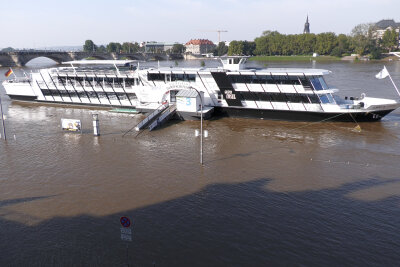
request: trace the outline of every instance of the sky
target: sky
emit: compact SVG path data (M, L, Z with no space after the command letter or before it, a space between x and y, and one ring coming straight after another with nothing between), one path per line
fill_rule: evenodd
M302 33L307 15L309 16L311 33L332 32L349 34L353 27L361 23L377 22L382 19L393 19L400 23L400 0L394 0L263 0L130 0L111 1L99 0L70 0L66 1L42 0L0 0L0 23L1 27L0 48L10 47L19 48L42 48L60 46L72 46L83 45L86 39L91 39L97 44L107 44L111 42L130 42L135 41L186 42L192 39L209 39L217 43L218 37L216 30L225 30L229 31L221 34L221 41L239 40L253 40L267 30L275 30L285 34L295 34Z

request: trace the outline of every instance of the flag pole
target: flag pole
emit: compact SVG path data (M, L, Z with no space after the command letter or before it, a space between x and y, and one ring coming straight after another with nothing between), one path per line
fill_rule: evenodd
M11 67L9 68L11 69L13 76L14 74L15 79L17 79L17 77Z
M389 72L387 70L388 74L388 75L397 92L400 97L400 93L391 76ZM387 71L386 66L384 66L384 67Z

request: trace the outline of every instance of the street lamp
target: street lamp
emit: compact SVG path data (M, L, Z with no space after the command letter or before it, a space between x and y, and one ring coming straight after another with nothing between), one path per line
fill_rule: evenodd
M200 136L200 164L203 165L203 100L202 96L198 90L196 88L192 87L190 87L196 91L200 98L201 104L201 119Z
M4 140L8 139L6 137L6 132L4 119L3 106L2 108L1 95L0 98L0 111L2 112L0 112L2 124L2 131L4 139Z

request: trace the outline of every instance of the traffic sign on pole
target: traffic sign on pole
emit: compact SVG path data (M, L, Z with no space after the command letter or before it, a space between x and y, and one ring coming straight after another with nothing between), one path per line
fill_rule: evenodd
M124 216L120 218L120 223L122 227L120 229L121 236L121 240L126 241L132 241L132 236L131 221L128 217Z
M131 223L129 218L124 216L120 218L120 222L122 226L128 228L126 227L130 227Z

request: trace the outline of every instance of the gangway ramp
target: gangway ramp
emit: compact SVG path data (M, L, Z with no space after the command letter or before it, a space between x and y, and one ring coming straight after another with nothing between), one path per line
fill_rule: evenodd
M147 127L148 126L156 119L162 114L162 112L169 108L169 104L167 103L160 106L155 110L151 113L134 128L136 129L134 130L139 131Z
M161 126L162 125L172 117L176 112L176 105L172 105L167 109L165 110L151 123L149 127L149 131L151 131Z

